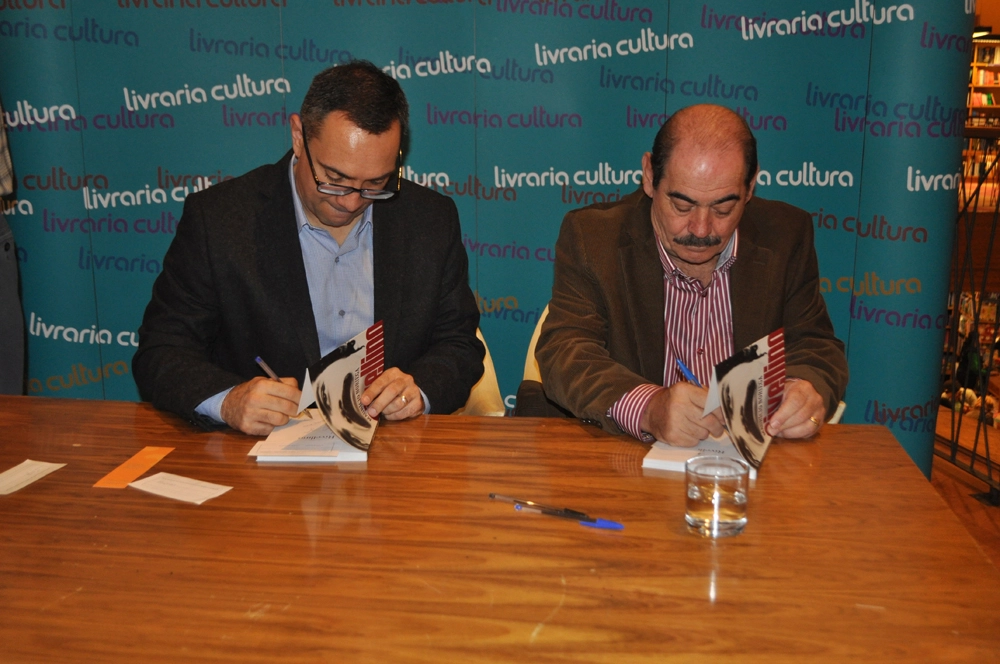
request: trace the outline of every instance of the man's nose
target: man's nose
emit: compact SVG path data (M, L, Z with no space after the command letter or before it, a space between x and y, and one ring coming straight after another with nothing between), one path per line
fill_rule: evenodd
M352 213L358 210L365 203L365 199L361 197L360 192L354 191L338 198L341 207L348 212Z
M700 206L695 208L694 213L690 220L688 228L689 232L697 237L706 237L711 235L712 229L710 214L708 209Z

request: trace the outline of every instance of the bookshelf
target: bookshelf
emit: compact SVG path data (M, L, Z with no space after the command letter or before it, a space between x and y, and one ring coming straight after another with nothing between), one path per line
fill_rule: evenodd
M997 169L992 168L997 156L1000 134L1000 38L973 39L973 49L970 67L967 102L967 115L965 127L965 148L963 152L963 175L966 181L965 195L977 190L991 202L996 194Z
M1000 39L994 40L981 39L974 41L973 57L970 69L969 90L967 100L968 112L967 127L995 127L1000 130Z

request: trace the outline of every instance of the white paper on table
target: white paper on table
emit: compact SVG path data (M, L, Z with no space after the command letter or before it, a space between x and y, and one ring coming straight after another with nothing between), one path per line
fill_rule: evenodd
M210 499L217 497L232 489L231 487L211 483L163 472L132 482L129 486L153 494L199 505Z
M61 464L35 461L28 459L20 464L7 470L0 474L0 495L8 495L32 483L65 466L65 463Z

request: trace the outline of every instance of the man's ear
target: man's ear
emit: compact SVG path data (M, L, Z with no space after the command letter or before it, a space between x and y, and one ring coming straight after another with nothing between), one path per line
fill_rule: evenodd
M653 197L655 190L653 183L653 169L650 152L644 152L642 159L642 187L647 196L651 198Z
M747 196L747 202L753 195L754 191L758 174L759 176L760 169L759 164L755 171L754 176L751 180L749 186Z

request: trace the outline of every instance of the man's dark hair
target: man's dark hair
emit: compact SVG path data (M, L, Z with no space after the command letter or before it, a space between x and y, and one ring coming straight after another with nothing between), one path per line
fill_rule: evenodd
M757 145L756 140L744 118L738 114L722 107L711 107L709 112L718 117L738 119L737 131L729 137L723 136L715 137L697 136L697 140L708 141L717 140L720 147L729 142L735 142L741 145L744 156L745 178L744 185L749 187L758 169ZM653 188L658 186L673 150L680 138L681 130L686 123L686 116L689 109L683 109L672 115L656 134L651 154L651 163L653 170ZM703 132L708 127L702 127Z
M397 81L367 60L355 60L347 64L328 68L315 76L304 98L300 112L304 130L308 136L317 137L323 122L329 113L342 110L352 122L368 133L377 135L389 130L394 121L399 121L401 132L401 149L405 144L408 134L408 104L405 95Z

